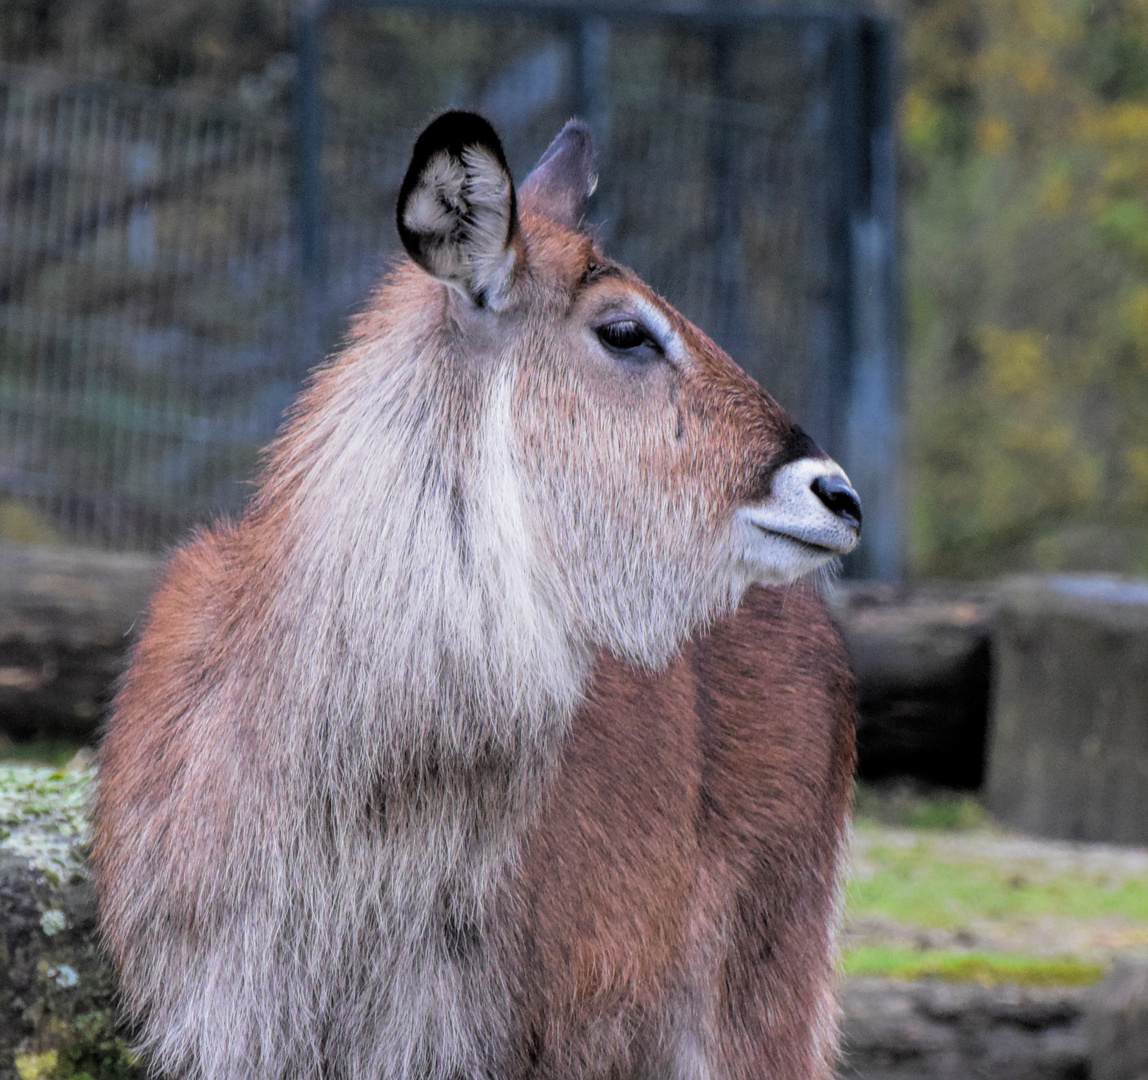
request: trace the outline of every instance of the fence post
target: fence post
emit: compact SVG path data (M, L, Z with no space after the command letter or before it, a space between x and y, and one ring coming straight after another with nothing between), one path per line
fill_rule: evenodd
M610 24L608 19L597 14L581 17L575 24L574 107L576 113L590 125L598 155L603 157L609 144L610 130L609 97L608 93L609 73Z
M297 11L297 75L295 108L299 233L301 267L304 279L309 284L320 284L325 277L321 198L321 163L322 141L320 72L321 68L321 34L326 5L323 0L303 0Z
M864 502L864 541L853 557L850 572L856 576L895 581L901 573L900 498L900 360L896 254L897 242L896 179L894 115L894 35L889 21L866 15L856 22L860 139L856 191L858 198L850 219L850 344L848 400L844 420L843 460Z
M325 0L303 0L297 10L297 71L295 111L295 136L298 228L302 297L297 345L299 368L305 371L319 360L323 344L323 330L326 308L326 277L321 164L323 138L321 109L322 26L327 5Z
M743 281L742 204L736 172L735 139L729 124L728 105L731 96L731 67L736 39L727 27L719 25L713 28L709 42L712 95L708 118L708 158L710 190L709 201L712 217L712 235L713 307L717 317L711 332L728 352L746 362L746 318L744 310Z
M831 109L826 156L832 176L827 209L829 237L829 284L834 320L833 337L815 393L820 405L817 415L822 427L814 432L824 449L848 468L845 432L845 415L852 388L851 379L855 324L853 308L856 297L852 270L853 218L861 197L858 179L862 166L860 89L857 20L851 11L834 20L828 57ZM868 508L867 493L862 490L863 507Z
M839 155L839 201L833 225L833 290L838 299L838 344L831 353L824 408L828 450L842 463L861 496L864 512L863 544L845 561L846 576L892 581L901 577L899 450L900 359L897 302L894 100L893 76L894 40L891 24L880 17L849 14L839 23L835 69L834 144Z

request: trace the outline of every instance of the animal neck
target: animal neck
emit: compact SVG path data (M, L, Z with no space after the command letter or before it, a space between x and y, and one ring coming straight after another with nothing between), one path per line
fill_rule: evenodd
M518 480L519 470L511 436L511 379L505 367L453 386L450 394L431 384L441 375L441 361L411 349L404 363L382 363L383 348L362 346L319 377L309 396L323 406L301 410L274 453L264 487L263 512L283 536L279 589L271 603L281 666L291 672L288 707L302 713L308 746L289 751L310 764L309 788L320 788L341 813L380 813L389 829L414 830L446 848L467 844L504 855L533 812L587 678L588 660L545 595L546 578Z

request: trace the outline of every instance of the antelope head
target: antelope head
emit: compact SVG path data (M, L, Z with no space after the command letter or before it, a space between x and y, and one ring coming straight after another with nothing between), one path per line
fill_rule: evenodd
M772 398L703 333L632 273L603 254L581 220L595 181L589 131L578 121L568 123L517 192L496 133L477 115L452 111L434 120L417 141L396 210L405 251L430 278L426 301L445 328L452 365L490 378L485 430L503 445L499 453L512 473L525 546L534 553L534 584L574 639L588 648L605 648L646 666L660 666L702 625L737 606L748 586L788 584L852 550L860 538L861 508L847 478Z

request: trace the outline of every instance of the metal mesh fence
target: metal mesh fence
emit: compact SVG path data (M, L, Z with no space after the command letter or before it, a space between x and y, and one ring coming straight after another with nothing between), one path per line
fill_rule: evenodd
M841 155L833 129L833 27L813 19L759 24L716 47L706 34L652 25L593 30L588 74L586 27L442 15L356 14L332 22L323 69L325 128L320 150L322 273L302 264L298 204L299 150L289 115L267 116L19 66L0 66L0 501L20 505L61 538L119 548L159 548L181 538L194 523L242 506L259 456L295 389L381 274L396 245L392 210L414 135L429 113L449 105L476 107L495 121L517 176L524 173L568 115L588 112L601 148L601 184L590 213L607 252L632 266L719 342L818 435L825 424L824 389L846 320L840 287Z
M841 291L842 153L835 141L833 64L839 60L835 23L797 17L750 23L719 39L709 29L665 23L607 24L600 20L577 24L420 13L346 11L330 21L323 59L324 95L329 121L322 148L325 260L332 311L353 307L382 252L394 250L393 206L416 125L390 123L386 108L365 119L374 90L402 80L393 40L407 36L440 43L459 36L472 44L451 49L458 78L435 93L420 85L417 95L427 114L453 104L476 108L495 123L516 176L524 175L568 116L586 114L596 135L600 184L588 213L606 251L634 269L713 337L790 409L832 443L825 401L830 353L843 347L840 323L845 316Z
M299 378L299 360L291 346L298 273L290 224L288 132L182 106L122 87L72 84L38 72L5 67L0 78L0 489L30 506L63 536L120 548L157 547L214 511L235 507L243 496L241 485Z
M604 218L604 244L614 256L635 268L791 409L801 413L814 344L809 334L816 321L812 310L824 293L816 278L825 265L816 248L825 223L812 214L826 174L820 152L811 141L795 139L809 119L778 108L696 97L667 105L647 100L615 110L610 151L604 164L599 212Z

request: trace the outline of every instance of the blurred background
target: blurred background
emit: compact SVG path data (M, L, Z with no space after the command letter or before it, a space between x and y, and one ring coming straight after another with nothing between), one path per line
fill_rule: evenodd
M604 245L708 331L847 468L865 503L865 540L828 596L858 674L860 784L844 961L849 1074L883 1080L952 1077L1136 1080L1148 1075L1148 966L1148 922L1148 292L1148 0L872 0L871 4L676 0L0 0L0 758L69 768L57 773L0 764L0 841L37 815L4 786L11 780L40 807L82 798L90 746L161 558L199 522L243 507L263 447L310 368L333 348L396 252L394 203L413 139L429 117L450 105L478 109L492 120L521 179L568 116L583 115L596 134L601 182L588 214ZM911 980L917 990L865 989L868 975ZM129 1074L82 1061L95 1080ZM928 980L963 983L946 998ZM56 1046L41 1031L18 1045ZM1087 988L1114 979L1107 998Z
M583 115L597 136L601 184L589 214L604 244L710 332L848 466L866 498L867 543L849 569L858 576L898 577L902 558L898 477L899 324L897 307L893 27L880 13L805 7L595 8L573 0L424 3L273 2L140 4L17 0L4 8L0 112L3 270L0 279L0 374L5 391L0 431L0 477L8 532L123 549L161 550L211 513L241 505L256 458L306 371L332 346L395 250L394 203L414 136L428 117L448 106L474 107L495 122L517 175L524 175L568 116Z
M601 143L603 185L592 212L607 245L704 326L849 465L871 511L869 541L852 574L976 579L1020 569L1148 571L1148 7L1137 0L892 0L878 7L799 5L624 6L327 4L324 13L281 0L5 0L0 22L0 533L157 551L215 510L241 504L257 453L304 373L331 344L394 248L393 199L413 133L446 104L474 106L494 118L520 176L568 114L585 114Z

